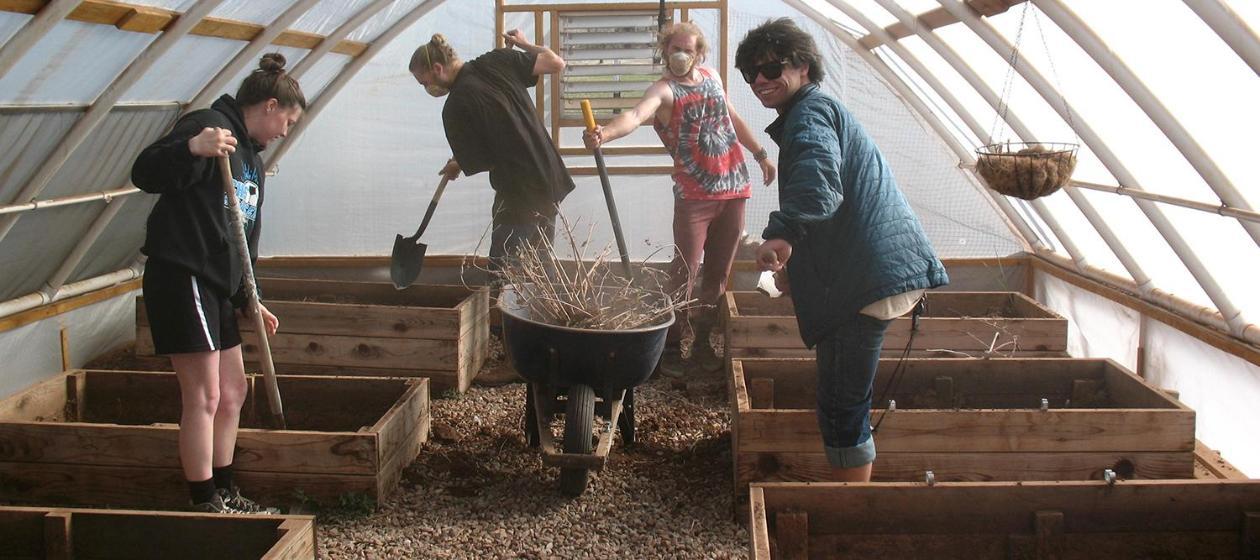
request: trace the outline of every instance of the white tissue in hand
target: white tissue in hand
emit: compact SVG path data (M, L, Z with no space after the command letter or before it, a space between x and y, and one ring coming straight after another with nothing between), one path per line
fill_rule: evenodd
M772 298L780 297L782 294L775 285L774 272L770 271L762 271L757 284L757 291L758 291Z

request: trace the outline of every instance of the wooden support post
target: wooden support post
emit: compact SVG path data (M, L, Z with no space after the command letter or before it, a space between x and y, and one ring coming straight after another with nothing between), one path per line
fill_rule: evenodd
M551 79L550 104L551 116L551 132L553 142L558 149L561 144L560 130L561 126L561 119L564 107L560 92L561 76L553 75ZM550 43L552 51L558 55L561 53L560 40L561 33L559 11L553 10L551 14L551 39Z
M1146 324L1147 320L1146 315L1139 311L1137 340L1135 372L1140 378L1147 379L1146 368L1147 361L1146 354L1146 333L1147 329Z
M774 379L770 378L754 378L748 380L748 388L751 408L756 409L775 409L774 386Z
M71 520L72 514L68 512L55 512L50 512L44 516L44 528L45 558L49 560L69 560L73 557L71 527Z
M719 9L719 58L718 70L724 88L729 94L730 83L728 76L729 29L730 31L729 12L728 0L722 0Z
M496 24L495 33L496 33L494 42L495 48L502 48L506 46L503 35L506 31L505 26L505 16L504 12L505 0L496 0Z
M1260 557L1260 512L1244 512L1241 534L1241 551L1240 558L1256 558Z
M809 556L808 513L802 511L784 511L775 514L775 533L778 553L775 558L783 560L807 560Z
M85 398L85 379L82 372L67 374L65 379L66 383L66 403L64 409L64 414L66 422L82 422L84 417Z
M1039 511L1035 513L1036 558L1040 560L1056 560L1062 556L1064 525L1064 517L1061 511Z
M545 116L545 92L544 90L546 74L539 74L535 89L535 94L536 110L540 120ZM535 11L534 16L535 36L534 43L538 45L544 44L544 35L545 37L543 11ZM504 18L501 12L498 15L500 22Z
M68 335L68 330L65 326L60 329L60 349L61 355L62 371L68 371L71 367L71 362Z

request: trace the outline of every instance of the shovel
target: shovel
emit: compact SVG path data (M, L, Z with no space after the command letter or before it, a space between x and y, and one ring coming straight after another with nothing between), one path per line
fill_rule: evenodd
M423 218L422 222L412 237L404 237L400 234L396 235L391 258L391 279L396 289L401 290L411 285L417 278L422 268L427 245L422 243L417 243L419 238L425 230L431 219L448 181L448 177L443 175Z
M228 216L233 242L241 259L247 299L247 309L258 335L261 356L259 360L263 371L269 406L274 426L283 431L287 428L266 329L260 310L260 304L245 233L243 219L236 194L228 156L218 157L219 169L223 183L223 187L229 207Z
M615 202L611 188L607 169L600 148L596 147L593 151L598 170L600 175L602 187L620 256L626 278L630 279L632 275L628 254ZM596 123L589 100L584 99L580 102L587 130L595 130Z

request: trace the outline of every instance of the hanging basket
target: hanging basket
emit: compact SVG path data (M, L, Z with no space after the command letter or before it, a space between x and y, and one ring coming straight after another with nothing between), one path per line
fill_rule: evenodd
M1030 200L1049 195L1063 187L1070 180L1076 164L1077 144L1036 142L990 144L977 149L976 171L984 178L990 188L1004 195Z

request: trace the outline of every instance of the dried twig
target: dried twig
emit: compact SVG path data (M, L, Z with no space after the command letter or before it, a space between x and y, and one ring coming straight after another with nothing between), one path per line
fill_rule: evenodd
M574 226L560 213L557 235L560 245L573 253L573 262L562 261L557 255L556 244L545 234L524 241L493 271L504 285L511 285L516 294L516 304L523 308L533 320L560 326L604 330L626 330L658 324L673 312L698 307L698 299L684 299L689 281L676 283L682 286L674 293L666 293L662 286L670 285L665 272L645 266L639 266L630 279L616 273L616 258L610 246L606 246L587 257L594 227L588 228L586 239L580 242L574 235Z

